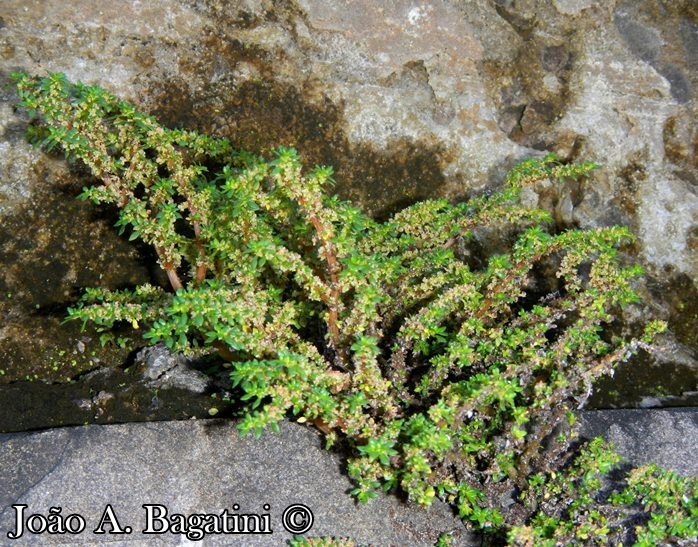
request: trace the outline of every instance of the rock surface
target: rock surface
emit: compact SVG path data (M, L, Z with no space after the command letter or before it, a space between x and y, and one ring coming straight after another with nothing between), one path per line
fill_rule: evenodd
M281 545L292 536L283 527L281 516L288 505L303 504L313 512L314 524L305 536L350 536L362 544L432 546L441 532L453 532L456 545L478 545L446 506L437 502L427 511L384 494L365 506L356 506L347 492L352 488L340 456L322 449L320 436L315 430L284 421L278 434L266 432L259 439L239 437L233 422L218 420L191 420L187 421L66 428L38 432L0 435L0 542L6 542L6 534L14 529L15 504L27 504L27 516L36 512L47 513L51 507L61 507L63 516L78 512L88 523L85 532L72 536L26 535L12 545L51 545L55 544L132 546L149 545ZM626 460L636 465L654 462L688 476L698 476L695 448L698 444L698 412L674 410L587 411L581 414L583 437L605 436ZM170 533L149 536L142 533L146 525L144 504L164 505L170 514L216 513L269 514L272 535L209 536L200 544ZM98 536L93 533L109 504L121 527L131 526L132 534Z
M8 77L10 71L63 71L71 78L102 85L159 117L164 123L214 132L257 152L282 144L297 146L308 162L335 165L338 192L381 216L405 203L431 196L461 197L496 187L505 171L518 159L551 150L568 159L594 159L605 166L586 182L537 188L526 197L552 210L560 227L626 224L639 236L633 252L648 269L647 306L628 313L628 320L653 313L668 320L671 330L655 358L624 369L604 389L609 394L634 386L622 399L629 405L668 394L676 405L698 385L698 126L698 7L694 1L629 0L479 1L444 0L437 2L356 0L351 11L336 0L298 0L294 2L194 0L113 1L3 0L0 16L0 320L0 375L6 381L40 378L62 381L80 372L123 363L129 354L125 330L101 346L98 333L62 323L64 312L85 286L121 287L161 279L145 252L117 238L111 227L114 212L95 210L73 199L90 178L77 168L31 148L23 139L28 117L14 109L16 98ZM350 487L337 460L319 448L315 432L285 423L280 436L266 435L257 443L236 437L230 426L198 421L63 429L1 438L3 508L16 501L44 511L54 504L98 519L107 502L137 531L128 540L113 537L115 544L152 545L154 540L137 538L143 503L161 503L176 511L219 511L237 501L243 511L257 512L267 500L274 520L287 504L302 498L317 513L313 533L345 534L377 543L430 544L439 532L458 525L445 508L414 513L391 497L358 509L342 491ZM644 453L694 474L690 451L695 445L695 414L598 414L588 431L607 433L624 455L641 459ZM120 395L104 389L92 393L86 385L86 412L106 417ZM46 393L22 400L23 386L8 398L19 416L40 397L53 403L61 399ZM185 415L197 415L206 408L201 401ZM8 514L5 509L0 524L6 531ZM600 404L615 404L611 394ZM674 458L685 448L689 457Z
M698 411L691 409L673 409L671 410L622 410L588 411L581 413L580 417L582 434L589 438L600 436L613 444L615 450L628 461L637 466L652 463L671 469L684 476L698 476L698 459L695 454L698 443Z
M445 1L428 3L405 0L381 3L359 0L348 11L344 2L321 0L224 2L213 0L87 2L4 0L0 23L0 201L2 262L12 265L0 283L4 379L32 377L66 378L73 372L124 359L124 355L104 354L96 334L80 335L75 326L60 325L64 309L85 285L122 286L154 279L146 257L111 234L108 221L73 201L86 176L30 148L22 139L27 117L12 110L15 97L6 76L12 70L63 71L71 78L98 83L155 114L166 124L191 127L230 137L238 145L261 152L279 144L296 145L309 162L335 165L338 191L379 215L420 198L437 195L457 198L497 186L506 169L518 159L551 150L568 159L594 159L605 167L585 182L534 189L527 198L552 210L560 226L628 224L639 237L633 252L649 269L650 281L641 289L649 304L629 314L628 319L653 313L669 320L671 331L639 391L625 400L657 395L656 386L674 397L695 389L698 382L698 252L698 127L698 7L690 0L667 3L659 0ZM78 341L85 350L73 356Z
M229 417L235 412L235 407L222 399L231 385L227 375L212 378L197 369L204 367L205 363L190 361L181 355L173 354L161 344L143 349L137 354L129 368L102 367L81 376L78 380L68 383L52 385L41 382L17 382L0 385L0 432L13 432L79 425L170 420L183 420L192 418ZM213 382L219 384L216 389L208 389Z
M201 394L206 392L211 379L203 373L192 368L188 360L183 356L174 354L163 345L158 345L141 350L136 358L136 365L142 365L143 371L143 377L147 386L160 389L178 388Z
M282 524L284 509L295 504L303 504L313 512L314 523L305 536L353 536L357 541L379 545L433 545L441 532L453 531L458 545L474 545L461 523L446 505L437 502L428 511L402 502L392 496L381 496L365 506L357 506L348 494L353 485L342 472L340 459L322 448L319 434L310 428L283 422L279 434L265 433L258 440L251 437L240 438L232 422L214 420L192 421L55 429L31 434L0 435L0 543L7 544L6 534L14 528L14 504L26 504L28 513L47 512L50 507L61 506L64 517L75 512L86 518L87 526L82 534L70 536L26 535L12 545L53 545L57 544L133 546L160 545L220 545L279 546L292 537ZM207 536L203 542L189 541L177 534L144 535L146 520L144 504L164 505L170 514L220 513L227 509L229 513L269 515L272 534L230 535ZM107 506L111 505L121 528L132 527L132 534L98 536L93 534Z

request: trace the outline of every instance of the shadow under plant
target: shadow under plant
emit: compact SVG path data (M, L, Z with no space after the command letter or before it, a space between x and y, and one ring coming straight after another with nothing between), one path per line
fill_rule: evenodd
M349 449L348 473L357 485L352 494L365 503L381 488L398 488L419 504L429 505L436 496L452 503L464 520L498 538L508 529L512 540L578 538L577 516L570 531L563 526L548 527L551 518L568 519L569 512L544 517L537 527L538 502L528 503L525 495L547 482L542 472L562 466L567 458L573 411L588 399L593 381L639 350L647 350L663 324L652 320L635 337L608 331L621 309L638 301L632 281L643 273L618 251L632 239L628 230L619 227L555 232L547 212L520 204L520 190L539 181L582 177L598 166L592 163L565 165L552 155L523 162L511 171L501 192L454 204L442 199L418 202L379 222L325 190L332 182L332 168L303 169L295 149L280 147L270 160L231 146L230 142L185 129L169 129L99 87L70 82L59 73L42 78L16 74L23 107L40 116L30 133L33 140L87 166L98 181L80 194L85 199L118 207L118 230L152 248L169 283L169 290L149 282L124 290L88 289L77 305L68 309L68 316L107 330L126 322L149 342L164 342L170 349L192 355L216 353L225 360L243 405L240 429L257 433L291 415L324 431L329 445L339 440ZM473 242L496 241L490 252L474 254ZM603 462L594 444L579 457ZM607 536L604 520L593 518L594 534ZM665 534L696 535L689 526ZM520 500L504 511L501 499ZM632 492L622 499L629 504L638 495Z

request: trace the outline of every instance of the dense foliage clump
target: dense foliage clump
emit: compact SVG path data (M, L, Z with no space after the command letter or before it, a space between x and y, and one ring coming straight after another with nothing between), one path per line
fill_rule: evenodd
M698 477L681 477L672 471L660 469L652 463L632 470L621 464L620 457L614 453L598 437L582 449L575 459L561 470L535 473L528 478L527 485L519 498L535 512L526 525L513 526L508 533L508 545L520 547L554 547L560 545L621 545L641 547L651 547L659 545L690 546L698 542Z
M348 466L358 499L366 501L380 488L399 487L418 503L428 505L437 496L454 504L462 517L484 528L502 525L501 496L526 490L532 474L550 469L567 446L556 430L588 397L592 382L648 343L662 326L652 321L638 340L608 333L620 308L638 299L631 285L642 269L622 262L617 249L633 239L625 227L553 232L548 212L520 205L520 190L541 181L586 176L596 164L563 164L553 155L524 161L510 173L501 192L456 204L432 199L406 208L380 223L356 207L326 193L333 180L331 167L303 168L296 150L281 147L268 159L233 148L228 141L190 131L169 129L99 87L72 83L56 73L42 79L19 73L16 77L23 106L41 117L32 127L33 138L50 149L56 147L88 167L97 181L82 193L82 198L119 207L119 230L152 246L171 287L144 285L128 290L89 289L69 316L107 329L122 321L141 327L145 340L165 343L174 350L194 354L216 351L231 364L231 378L246 403L240 429L258 433L289 415L316 424L331 442L341 438L354 452ZM497 253L475 252L480 240L497 241Z

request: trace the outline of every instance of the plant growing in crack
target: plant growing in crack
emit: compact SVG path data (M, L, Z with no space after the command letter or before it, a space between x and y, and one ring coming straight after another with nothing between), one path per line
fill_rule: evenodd
M15 74L22 106L39 117L30 129L34 140L88 166L95 178L81 198L119 208L118 230L153 247L171 287L147 285L119 291L90 288L68 316L107 329L124 320L142 329L144 340L164 343L175 351L194 354L216 351L231 364L231 378L246 403L239 429L257 433L290 415L318 426L331 444L340 438L353 452L348 467L358 500L367 501L380 489L400 488L422 506L438 497L455 505L461 517L484 529L502 525L501 495L523 489L532 473L554 468L568 444L553 434L587 398L593 381L648 344L664 325L651 321L637 338L608 333L619 309L638 300L631 284L642 269L625 263L617 249L633 239L628 230L620 227L554 232L547 212L519 204L521 189L542 180L584 176L597 167L595 163L563 164L553 155L524 161L511 171L501 192L455 204L439 199L416 203L380 223L326 191L333 184L331 167L303 168L296 150L280 147L269 160L232 147L228 141L191 131L169 129L101 88L71 82L58 73L44 78ZM484 233L499 237L506 251L472 260L472 244Z

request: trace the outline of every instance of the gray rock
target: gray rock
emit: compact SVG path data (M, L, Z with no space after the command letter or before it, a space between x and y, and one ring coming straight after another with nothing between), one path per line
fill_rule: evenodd
M55 385L38 382L18 382L0 385L0 432L17 432L89 424L108 424L145 421L184 420L192 418L207 418L222 411L219 417L228 416L228 406L209 392L198 393L188 389L172 386L166 388L148 385L140 371L135 366L128 370L117 368L101 368L83 376L75 382ZM225 394L219 390L216 396Z
M210 380L208 376L192 368L189 362L184 356L172 353L168 348L160 344L142 350L137 354L135 365L143 367L143 376L147 386L164 389L177 388L188 390L197 393L205 393Z
M428 511L383 494L365 506L356 505L347 492L352 488L339 455L322 449L320 434L307 427L283 421L278 435L267 431L258 439L239 436L233 422L218 420L191 420L187 421L66 428L38 432L0 435L0 537L4 540L14 527L15 511L11 505L27 504L26 514L47 513L51 507L60 507L63 517L75 513L86 518L86 530L79 535L26 535L12 545L172 545L280 545L293 536L284 529L281 518L286 507L302 503L312 511L315 523L305 536L350 536L359 542L380 545L432 545L441 532L453 532L456 545L477 545L448 507L436 502ZM698 444L698 410L626 410L622 411L586 411L579 414L584 438L600 435L613 442L617 451L634 465L654 462L688 476L698 475L695 448ZM146 504L166 506L169 514L220 513L227 509L229 513L269 515L271 535L208 535L202 543L191 543L178 534L143 535L146 524ZM122 528L132 527L131 534L98 536L93 533L109 505Z
M619 410L585 411L580 414L581 433L584 437L591 438L600 436L613 444L614 449L629 462L637 466L652 463L671 469L684 476L698 476L698 410L692 409L639 410Z
M310 428L283 421L279 434L267 432L258 439L239 436L232 422L213 420L67 428L27 434L0 435L0 543L8 544L6 533L14 528L15 511L12 504L27 504L26 515L40 512L46 515L50 507L61 507L63 517L75 513L84 517L88 526L80 535L26 535L12 545L187 545L282 545L292 536L282 525L282 514L290 505L303 504L313 512L314 522L306 536L350 536L358 541L378 545L433 545L440 533L452 531L457 545L475 545L463 526L446 505L436 502L428 511L383 494L363 507L355 504L348 492L353 486L343 472L340 458L322 448L320 435ZM273 534L229 535L208 535L200 544L172 534L144 535L146 513L143 504L164 505L170 514L219 513L267 514ZM98 536L93 533L109 504L121 527L132 527L132 534Z

